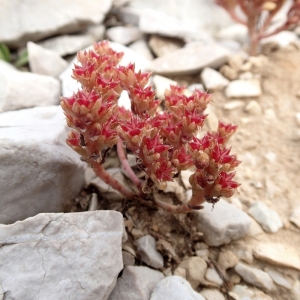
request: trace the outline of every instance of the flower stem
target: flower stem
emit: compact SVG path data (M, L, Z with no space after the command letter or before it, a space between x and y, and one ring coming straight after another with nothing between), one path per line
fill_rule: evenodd
M93 169L96 175L107 184L111 186L112 188L116 190L126 198L132 198L136 195L135 194L126 188L120 183L116 180L108 173L105 170L102 165L92 159L89 159L88 161L90 165Z
M117 145L117 152L120 160L122 164L124 169L127 173L130 178L133 182L138 188L141 193L142 193L142 186L141 182L134 172L130 166L126 157L123 145L123 141L119 138Z

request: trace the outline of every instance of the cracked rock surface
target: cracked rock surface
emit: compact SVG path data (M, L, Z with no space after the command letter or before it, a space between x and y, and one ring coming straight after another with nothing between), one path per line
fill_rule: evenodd
M158 282L164 278L163 273L143 266L125 266L122 276L118 280L116 286L110 296L108 300L146 300L150 299L151 294L154 288Z
M84 166L77 154L65 144L66 133L64 116L59 106L48 106L1 113L0 117L0 188L1 192L0 213L0 223L9 224L30 217L43 212L60 212L63 210L62 203L71 198L77 196L84 182Z
M27 300L37 299L41 300L76 299L80 300L95 299L107 299L115 284L118 275L123 266L121 253L123 230L123 221L122 216L119 212L111 211L97 211L95 212L43 214L9 225L0 225L0 282L6 299L20 299Z

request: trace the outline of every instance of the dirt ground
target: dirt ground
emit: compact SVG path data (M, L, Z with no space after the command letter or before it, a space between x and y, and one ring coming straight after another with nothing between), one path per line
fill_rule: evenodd
M217 117L223 121L238 124L238 130L231 140L232 152L237 154L242 163L237 169L236 181L241 183L238 192L234 197L238 198L242 204L243 210L247 212L251 204L258 200L262 201L277 212L283 221L285 227L274 234L263 233L255 237L249 237L222 248L229 249L243 245L254 245L260 241L277 242L291 246L300 251L300 230L288 221L293 209L300 205L300 127L296 119L296 112L300 112L300 51L295 45L288 48L272 51L267 54L268 61L262 68L250 70L255 74L260 75L263 94L258 98L236 99L226 99L224 92L215 92L213 98L213 109ZM175 216L161 210L151 209L133 202L120 203L114 203L114 207L123 213L128 234L129 240L126 245L134 251L134 240L146 234L151 234L158 242L158 248L165 258L165 264L164 273L169 275L183 258L195 255L195 244L202 241L202 235L196 231L191 216ZM88 204L87 197L84 191L83 196L66 206L66 211L76 211L85 210ZM257 100L263 111L259 114L250 114L245 111L245 106L252 100ZM287 290L278 287L275 293L269 294L275 300L292 299ZM274 268L293 281L300 278L299 272L286 268ZM230 271L223 275L227 280L221 289L228 299L232 299L227 293L232 285L230 279L234 272ZM223 105L232 100L241 100L245 102L244 106L231 110L225 110ZM212 264L217 260L218 254L222 247L210 248L209 260ZM110 204L105 199L105 194L99 194L99 208L111 208ZM253 259L253 265L263 269L268 268L268 264ZM164 194L168 202L175 197L171 194ZM183 80L199 80L199 77L194 77ZM137 255L136 260L137 265L142 264ZM86 194L90 194L91 188Z

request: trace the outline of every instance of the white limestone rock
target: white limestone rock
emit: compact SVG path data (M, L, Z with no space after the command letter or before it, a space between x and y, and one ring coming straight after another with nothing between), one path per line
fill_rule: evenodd
M188 85L187 88L189 91L194 92L195 89L197 89L201 91L201 92L205 92L205 90L203 84L197 83L193 83L195 84Z
M243 80L239 79L240 80L235 80L230 82L225 91L226 97L231 98L240 98L253 97L257 97L261 95L262 93L260 82L258 79Z
M277 212L267 206L267 205L260 201L258 201L254 203L250 206L249 213L261 226L267 232L275 233L276 232L281 228L283 227L283 224Z
M214 0L187 0L183 1L179 0L170 0L166 1L154 0L150 1L138 0L130 0L129 7L138 9L143 12L147 9L150 9L155 11L157 18L157 24L147 23L150 27L144 29L149 31L157 28L159 34L167 36L174 36L179 37L178 34L182 33L182 27L189 30L183 38L198 38L202 39L205 36L212 37L217 31L234 23L228 14L221 7L216 4ZM159 15L168 15L168 21L166 18L160 19ZM182 24L181 29L178 24Z
M189 25L186 21L186 19L181 19L171 16L167 13L165 13L152 9L147 8L142 11L139 20L139 27L142 32L149 34L157 34L165 36L172 37L180 38L190 40L203 40L203 39L207 41L211 40L210 35L206 32L202 30Z
M234 101L230 101L224 104L223 108L226 110L234 110L238 108L243 107L245 105L244 101L238 100L232 100Z
M23 72L19 71L9 64L2 60L0 60L0 76L1 80L0 89L0 112L10 111L24 108L28 108L38 106L42 106L55 105L59 103L60 89L60 84L58 80L49 76L35 74L28 72Z
M68 64L65 60L60 57L60 55L55 52L46 49L32 42L28 42L27 45L29 64L31 72L36 74L45 75L57 78L64 70Z
M170 89L170 85L177 85L179 84L175 81L163 76L158 75L154 75L152 79L155 89L157 97L161 99L164 99L164 94L166 89Z
M256 116L258 116L262 114L262 108L260 104L256 101L255 100L251 100L245 107L245 111L251 115Z
M101 24L97 24L99 25L94 25L89 27L84 33L80 34L65 35L61 35L54 37L48 39L37 43L44 48L55 52L61 56L71 55L91 45L95 42L97 42L103 39L105 31L105 27Z
M61 36L54 37L38 43L42 47L55 52L61 56L71 55L87 47L92 44L95 41L93 37L89 35L59 35Z
M275 265L292 268L300 270L300 260L299 251L291 246L278 243L268 243L260 242L254 249L254 256L258 259Z
M267 272L276 284L280 286L285 287L287 289L291 289L292 287L291 283L280 273L274 270L270 269L266 271Z
M222 74L215 70L207 67L202 71L200 77L203 83L207 90L212 91L218 90L222 90L224 88L229 84L229 80L225 78Z
M77 0L75 1L64 0L60 1L58 6L57 1L53 0L37 1L33 6L31 1L14 0L10 1L2 0L0 2L1 11L0 26L0 41L10 46L17 47L25 45L27 41L37 41L50 36L65 33L72 33L84 29L89 25L101 23L104 19L105 15L110 9L112 5L112 0L88 0L83 3Z
M232 268L238 263L238 259L231 251L227 250L228 251L223 251L219 253L218 262L219 265L222 266L223 269L226 270L230 268Z
M80 160L79 155L65 144L66 135L66 124L65 117L60 106L48 106L9 112L0 114L0 188L1 192L0 213L0 223L10 223L30 217L42 212L61 212L63 208L62 202L67 201L73 197L77 196L84 183L84 165Z
M299 45L299 38L295 32L289 31L282 31L278 33L269 37L262 39L260 43L263 45L271 44L275 44L279 46L280 47L285 47L291 44L292 43L298 43Z
M246 25L237 23L226 27L222 28L217 32L216 37L217 39L226 40L233 40L238 42L243 45L244 44L247 42L248 38L248 29Z
M136 26L138 26L140 17L141 11L138 9L126 6L120 6L122 7L118 7L116 12L118 17L123 24L128 24ZM114 6L116 6L115 4L114 2ZM128 0L124 0L126 1Z
M93 299L107 299L116 282L117 277L123 266L121 250L122 246L123 224L122 214L114 211L98 211L94 212L70 213L66 214L61 213L53 214L44 213L10 225L0 225L0 280L2 284L2 288L8 299L20 299L24 300L37 299L76 299L80 300Z
M186 270L186 277L187 281L191 284L192 288L197 288L199 284L203 281L207 268L207 264L206 264L205 260L200 257L196 256L192 256L182 261L178 266L178 268L181 268Z
M129 46L129 48L145 58L146 59L150 61L153 60L154 57L149 48L148 45L145 40L141 39L136 41Z
M225 298L221 292L219 290L215 289L204 289L202 290L201 291L201 295L205 297L205 299L210 300L225 300Z
M216 268L208 268L205 275L206 280L219 286L223 285L223 281L219 274L218 273L215 269Z
M295 118L298 126L300 126L300 112L296 112L295 114Z
M292 213L289 219L292 223L294 223L299 229L300 227L300 206L298 207L292 211Z
M273 281L269 274L256 268L248 266L248 265L242 263L238 263L235 267L235 271L243 278L243 280L257 287L265 289L269 291L275 290L275 286Z
M144 71L148 68L150 62L142 56L137 53L129 48L123 45L111 41L110 46L116 51L125 53L119 65L127 66L130 63L135 63L135 69L137 73L139 70ZM76 56L71 62L64 72L59 77L62 82L62 95L66 97L70 96L79 89L81 88L81 85L75 81L72 77L72 70L74 67L74 63L78 62ZM91 46L84 50L92 49L92 46Z
M135 41L136 41L142 37L142 34L140 30L136 27L114 26L106 30L106 34L109 39L115 42L125 45L127 45Z
M222 199L217 203L215 205L213 209L211 204L206 202L203 204L204 208L194 213L194 216L197 220L197 227L199 231L204 233L204 240L207 245L212 246L218 246L230 243L231 241L239 239L245 237L248 233L251 224L251 220L248 215L231 204Z
M291 295L292 293L293 299L294 300L299 300L300 298L300 281L298 280L296 280L292 288Z
M142 260L148 265L154 268L158 269L163 267L164 266L164 262L163 257L156 249L156 242L154 238L150 235L146 235L136 240L137 250L137 251L140 255Z
M115 287L107 300L146 300L150 299L151 294L154 288L158 282L164 278L163 273L151 269L147 267L139 266L125 266L122 276L118 278L117 283Z
M184 46L184 42L178 39L174 38L170 38L162 36L156 35L155 34L150 36L148 43L150 48L154 54L158 57L160 57L170 53L176 50L180 49Z
M194 291L188 281L180 276L168 276L157 283L151 295L150 300L183 300L181 299L190 300L205 300L205 298L200 294Z
M247 286L243 285L235 285L231 292L229 293L230 295L233 294L237 296L238 297L237 299L246 299L244 300L252 299L252 298L254 295L254 291L248 288ZM233 298L235 299L237 298Z
M172 52L164 56L154 59L149 66L150 70L158 74L163 75L186 75L195 74L202 70L204 67L218 68L224 64L227 60L229 55L229 51L215 43L205 44L198 42L188 44L183 48Z

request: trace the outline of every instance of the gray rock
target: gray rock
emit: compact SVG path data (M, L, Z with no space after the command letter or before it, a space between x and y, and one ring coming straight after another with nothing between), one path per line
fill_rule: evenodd
M212 283L214 283L214 284L219 286L223 285L223 281L219 274L218 273L215 269L216 268L208 268L205 275L205 279ZM211 299L213 298L208 298Z
M71 55L93 44L93 43L103 39L105 31L105 26L101 25L95 25L88 27L84 34L62 35L57 36L38 43L42 47L57 53L61 56Z
M300 207L297 207L297 208L293 210L291 215L289 219L292 223L294 223L299 229L300 227Z
M285 47L291 44L292 43L299 43L299 39L296 33L291 31L282 31L278 33L269 37L262 39L261 42L262 45L270 44L275 44L279 46L280 47Z
M135 70L138 71L140 70L145 71L149 65L149 61L134 51L123 45L117 43L111 42L110 46L116 51L125 53L119 65L127 66L130 62L135 64ZM72 95L74 91L75 92L81 87L72 77L72 70L74 67L74 63L78 63L77 62L76 56L71 62L64 72L60 76L62 83L62 94L67 97ZM85 50L92 48L91 46Z
M274 270L270 269L266 271L267 272L276 284L280 286L285 287L287 289L291 289L292 287L291 283L280 273Z
M222 199L212 209L212 205L208 203L204 203L204 209L197 211L194 215L197 220L197 227L199 231L204 233L204 240L207 245L212 246L218 246L229 243L233 240L237 240L246 236L249 230L251 224L251 220L248 215L231 204Z
M40 214L32 218L17 222L11 225L0 225L0 272L0 280L7 299L22 299L26 300L33 299L106 299L114 286L119 272L122 268L122 258L121 253L123 229L123 219L121 213L113 211L98 211L94 212L44 214Z
M207 269L207 265L204 259L201 258L196 256L194 256L186 259L181 262L178 266L178 267L186 270L186 277L187 281L191 284L192 288L196 289L201 282L202 282Z
M152 294L150 300L183 300L181 299L188 300L206 300L203 296L193 290L190 284L183 278L179 276L169 276L158 282L154 289Z
M132 267L135 263L135 257L130 253L126 251L122 251L122 255L123 261L124 266L128 265L132 265Z
M243 107L245 105L244 101L238 100L233 100L235 101L230 101L224 104L223 108L226 110L233 110L237 108Z
M210 300L225 300L225 298L221 292L219 290L215 289L204 289L202 290L201 291L201 295L205 297L205 299Z
M219 253L218 262L219 265L223 267L224 270L226 270L230 268L233 268L238 262L238 260L236 256L230 251L224 251Z
M88 211L96 211L98 207L98 197L96 193L92 193L92 194L88 208Z
M186 19L179 19L168 14L153 9L145 8L141 14L139 20L139 27L142 32L149 34L157 34L165 36L172 37L180 38L190 40L204 40L208 41L212 39L207 33L202 30L189 25L186 21Z
M158 282L164 278L164 276L161 272L153 270L147 267L139 266L125 266L122 276L119 278L115 287L108 299L111 300L146 300L150 299L151 294L154 288Z
M193 83L195 84L188 85L187 88L189 90L192 92L194 92L195 89L197 89L201 91L201 92L205 92L204 86L202 84L198 83Z
M260 96L262 93L260 83L260 81L256 79L251 79L249 80L235 80L230 82L225 91L226 97L231 98L236 98L255 97Z
M141 34L140 30L136 27L114 26L106 30L106 34L109 39L115 42L125 45L127 45L135 41L136 41L142 37L142 32Z
M42 75L45 75L57 78L64 70L68 64L65 60L60 57L60 55L55 52L46 49L32 42L28 42L27 45L29 64L31 72Z
M207 90L212 91L218 90L222 90L224 88L229 84L229 80L225 78L222 74L215 70L207 67L202 71L200 77L203 83Z
M92 24L98 24L102 22L106 13L110 10L112 4L112 0L88 0L84 2L84 6L81 2L75 1L61 0L58 8L56 0L39 1L34 5L29 1L14 0L12 1L1 0L0 5L2 8L2 16L0 20L0 41L14 47L23 46L28 41L36 41L56 34L71 33L81 30Z
M196 250L195 252L197 256L203 258L204 260L208 260L209 252L209 250L207 249L204 249L200 250Z
M269 275L269 274L256 268L248 266L248 265L242 263L238 263L235 267L235 271L243 278L243 280L257 287L265 289L269 291L271 291L275 289L275 287L272 279Z
M246 286L242 285L235 285L231 293L234 293L238 297L240 297L236 299L247 300L251 300L251 297L253 297L255 293Z
M299 300L300 298L300 281L298 280L296 280L293 286L291 293L293 297L293 300Z
M254 78L254 77L253 73L252 73L248 71L248 72L241 73L239 76L239 79L244 80L249 80Z
M141 12L140 10L135 8L124 6L117 8L117 15L120 20L125 24L128 24L138 26Z
M133 43L129 46L129 48L145 58L146 59L150 61L154 59L153 55L150 50L145 40L141 39Z
M228 79L230 80L234 80L238 78L238 72L234 69L231 67L227 65L223 65L220 69L220 73Z
M87 47L92 44L95 41L92 36L88 35L59 35L61 36L54 37L38 43L42 47L55 52L59 54L60 56L64 56L73 54Z
M177 85L179 84L175 81L165 77L158 75L154 75L152 79L156 92L157 97L161 99L164 99L164 94L166 89L170 89L170 85Z
M55 105L59 103L60 89L60 84L58 80L49 76L35 74L28 72L23 72L19 71L9 64L0 59L0 75L1 79L0 92L0 112L8 111L37 106Z
M187 0L183 1L179 0L169 0L165 1L155 0L150 1L138 0L131 0L128 6L143 11L146 9L151 9L157 11L157 17L161 13L165 14L177 20L183 20L187 27L194 29L196 33L196 37L202 38L203 33L208 36L212 36L222 28L234 23L228 14L212 0ZM170 34L175 34L173 30L170 33L166 32L165 36L170 36ZM159 24L164 24L164 20L158 20ZM167 24L168 28L172 29L172 27ZM159 30L165 30L161 26Z
M157 35L151 35L149 41L149 46L154 54L158 57L160 57L168 54L176 50L180 49L184 46L183 42L177 39L173 38L164 37Z
M258 201L254 203L250 206L249 213L261 226L267 232L275 233L276 232L281 228L283 227L283 224L279 216L276 211L273 210L263 203L263 202Z
M239 53L230 57L228 60L228 65L233 69L238 72L242 69L241 68L243 65L247 56L247 55L242 52L240 53Z
M136 240L137 250L141 257L144 262L148 265L154 268L158 269L163 267L164 265L164 261L162 256L156 249L156 242L154 238L150 235L146 235Z
M251 115L257 116L262 114L262 108L260 104L256 101L255 100L251 100L245 107L245 111Z
M0 223L11 223L37 214L43 212L61 212L63 208L62 203L77 196L84 183L84 164L81 162L78 154L66 145L65 141L66 137L66 126L65 117L60 106L53 106L51 107L44 107L8 112L0 114L0 188L1 192L0 213Z
M208 44L196 43L192 43L184 48L174 51L164 56L153 60L148 68L154 72L163 75L184 75L195 74L202 70L202 69L206 67L217 68L226 63L229 53L226 49L214 43Z
M296 112L295 115L296 121L298 126L300 126L300 112Z
M253 254L252 247L247 245L237 245L237 248L235 252L236 256L241 260L249 264L252 264L253 262Z
M258 259L275 265L292 268L300 270L300 258L299 253L296 249L291 246L286 245L278 243L266 243L260 242L254 249L254 256Z

